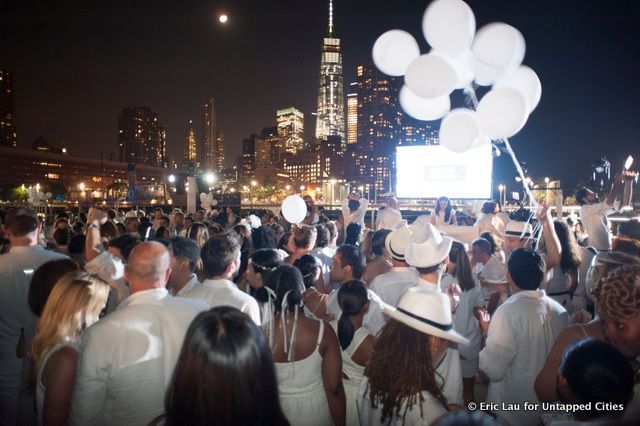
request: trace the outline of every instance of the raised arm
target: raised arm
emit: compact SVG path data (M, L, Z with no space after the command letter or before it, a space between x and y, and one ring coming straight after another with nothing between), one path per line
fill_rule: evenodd
M332 419L335 426L344 426L346 421L346 403L344 390L342 382L342 359L337 337L332 327L327 323L324 324L324 333L320 347L320 353L323 358L322 365L322 373L323 383Z
M100 209L92 208L89 213L87 221L85 248L85 255L87 263L91 261L105 250L104 249L101 239L100 232L100 225L106 222L107 218L106 212Z
M540 213L540 218L543 228L543 236L545 244L547 256L546 259L546 267L547 271L560 264L561 252L561 245L554 228L550 210L548 204L545 203Z

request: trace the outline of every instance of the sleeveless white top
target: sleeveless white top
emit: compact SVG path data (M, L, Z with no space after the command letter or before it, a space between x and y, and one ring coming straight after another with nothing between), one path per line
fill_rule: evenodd
M319 348L324 332L324 322L320 321L318 337L315 350L307 357L298 361L283 363L275 363L277 377L280 394L280 402L285 415L292 426L301 425L325 426L333 424L323 384L322 373L322 363L323 359L319 352Z
M58 343L46 350L41 360L36 379L36 404L38 425L42 426L43 422L43 412L44 400L46 392L46 388L42 382L42 377L46 364L51 356L56 352L66 346L71 347L78 351L77 345L69 342L64 342L62 343Z
M358 364L353 361L352 357L364 340L370 333L366 328L361 327L355 331L352 341L348 347L341 350L343 375L343 383L346 399L346 426L354 425L359 426L359 420L357 406L357 394L358 388L364 376L365 367ZM338 321L332 321L331 326L338 335Z

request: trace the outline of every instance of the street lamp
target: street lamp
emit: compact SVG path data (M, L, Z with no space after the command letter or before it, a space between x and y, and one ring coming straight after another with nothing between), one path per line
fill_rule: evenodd
M550 181L549 177L545 177L544 182L545 180L545 200L548 204L549 200L549 181Z
M300 189L300 190L302 194L305 188L304 184L303 186L302 184L299 189Z
M257 181L256 180L252 180L251 183L251 194L250 192L251 199L250 206L250 210L253 210L254 194L254 187L256 187L257 183Z
M207 172L205 175L205 182L209 185L213 184L215 181L215 175L211 172Z
M175 175L171 174L173 175L169 175L168 180L171 183L175 183L176 179Z
M499 200L501 205L504 206L506 200L504 198L503 200L503 195L505 195L505 189L506 189L505 185L501 184L498 185L499 193Z

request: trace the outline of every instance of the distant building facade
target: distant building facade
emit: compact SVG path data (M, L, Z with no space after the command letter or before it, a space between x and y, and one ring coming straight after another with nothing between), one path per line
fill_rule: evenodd
M304 147L304 114L299 110L293 107L277 110L276 119L278 136L280 137L283 142L286 151L294 154L301 151Z
M15 124L14 95L12 74L10 70L4 68L0 68L0 146L4 147L15 148L17 147L17 134Z
M166 162L166 131L159 123L157 114L152 112L149 107L125 107L118 116L118 144L119 160L123 162L137 164L143 164L160 167L164 166Z
M221 172L224 168L225 155L224 150L224 135L218 131L216 114L215 101L212 96L204 105L202 111L202 133L197 155L199 159L201 168L217 172Z
M198 161L197 145L197 141L194 129L192 120L189 120L186 131L185 135L184 144L184 159L189 161L196 162Z

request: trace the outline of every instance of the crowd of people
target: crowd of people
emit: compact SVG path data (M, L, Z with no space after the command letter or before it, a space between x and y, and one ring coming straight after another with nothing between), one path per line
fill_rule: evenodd
M1 213L3 248L0 258L0 424L62 425L235 424L278 425L574 424L595 421L611 424L637 424L640 417L640 224L635 220L621 223L614 238L606 217L619 195L621 175L602 204L590 190L577 193L587 238L579 245L574 223L552 218L548 207L505 215L495 201L486 202L475 225L478 237L466 243L441 232L457 222L449 199L439 198L434 212L407 223L391 195L371 230L364 225L368 202L356 193L345 199L337 221L306 197L307 215L302 224L292 225L270 211L241 212L230 208L185 214L180 209L126 212L93 208L85 214L61 213L47 224L30 208L16 207Z

